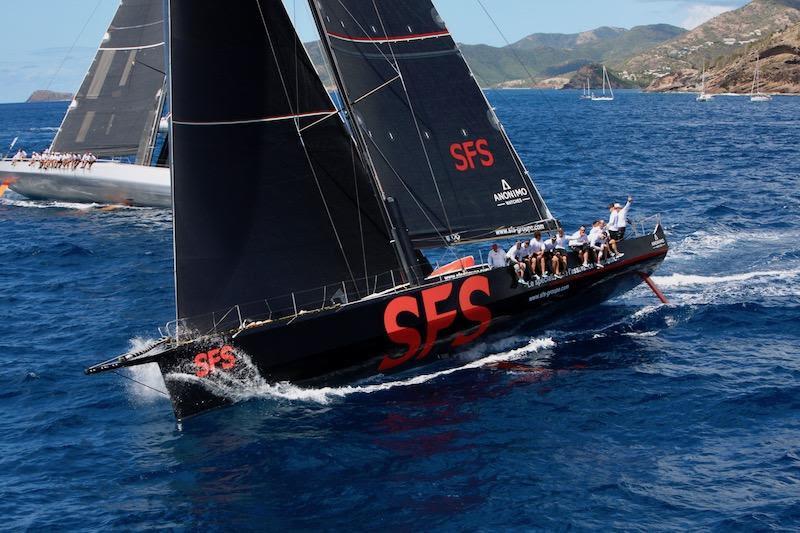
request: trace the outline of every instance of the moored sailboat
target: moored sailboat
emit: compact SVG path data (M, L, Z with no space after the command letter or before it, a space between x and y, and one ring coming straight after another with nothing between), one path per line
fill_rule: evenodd
M756 62L750 100L753 102L767 102L772 100L772 97L768 94L761 92L761 82L760 59L760 55L759 55Z
M581 95L581 99L588 100L592 99L592 95L590 83L590 77L587 77L586 83L583 88L583 94Z
M707 102L713 100L714 96L713 94L706 93L706 73L705 62L703 65L702 80L701 91L696 100L700 102Z
M154 362L160 367L178 420L235 402L241 381L308 383L398 371L461 348L524 319L544 324L563 313L603 301L640 284L664 260L668 247L660 221L641 236L619 244L623 255L598 268L585 268L573 261L566 276L521 284L512 267L495 268L466 259L434 272L422 251L446 245L456 251L463 245L556 230L558 225L430 0L412 0L378 5L358 0L316 0L310 4L345 112L336 109L313 68L280 0L236 1L219 11L210 0L169 0L171 125L177 319L156 344L86 369L89 375ZM214 153L236 148L250 155L245 160L221 160ZM207 84L209 62L225 65L225 75Z
M603 64L603 80L602 95L600 96L592 94L590 99L593 101L614 101L615 97L606 66ZM605 90L608 85L609 93Z
M96 56L49 149L51 153L78 154L91 153L100 160L91 165L61 165L48 167L33 161L0 160L0 182L7 183L10 189L31 199L167 207L171 206L169 169L165 165L155 166L164 143L158 141L166 95L164 25L163 0L125 0L119 7L97 52Z

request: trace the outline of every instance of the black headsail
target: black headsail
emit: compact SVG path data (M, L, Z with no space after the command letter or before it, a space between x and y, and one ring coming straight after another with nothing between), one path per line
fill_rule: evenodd
M173 184L177 309L179 317L200 328L207 324L206 319L193 318L244 303L273 298L296 292L287 305L302 310L318 308L341 286L347 298L390 287L390 276L373 277L398 268L398 259L387 232L383 212L353 142L293 28L280 0L234 0L221 7L217 0L170 0L170 63L172 127L170 138Z
M485 239L555 227L556 223L538 192L442 20L430 0L311 0L311 5L341 89L348 103L378 179L387 194L397 199L413 241L420 247L442 245L442 238L450 242Z
M137 163L148 164L151 156L152 142L160 117L165 82L164 9L163 0L123 0L103 40L87 75L72 104L52 145L53 150L61 152L91 152L101 156L135 156Z

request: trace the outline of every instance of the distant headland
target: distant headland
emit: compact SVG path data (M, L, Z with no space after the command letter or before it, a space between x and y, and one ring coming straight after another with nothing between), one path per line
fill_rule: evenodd
M74 96L70 93L57 92L46 90L38 90L33 92L26 102L27 103L52 102L71 101Z

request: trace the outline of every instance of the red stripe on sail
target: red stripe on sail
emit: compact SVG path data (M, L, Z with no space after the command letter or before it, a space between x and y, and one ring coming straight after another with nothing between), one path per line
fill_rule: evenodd
M367 37L353 37L328 31L329 36L339 39L354 42L399 42L446 36L450 35L449 30L443 30L443 31L415 34L404 36Z

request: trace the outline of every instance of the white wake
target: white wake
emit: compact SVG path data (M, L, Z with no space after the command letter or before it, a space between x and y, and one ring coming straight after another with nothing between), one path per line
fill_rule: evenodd
M460 366L427 374L419 375L406 379L375 384L335 387L303 388L287 382L277 383L268 383L260 375L249 358L244 354L237 352L237 359L243 363L243 368L235 372L214 374L213 379L201 379L192 374L186 373L169 374L166 379L197 383L209 388L212 393L236 402L258 398L263 399L275 399L323 404L328 404L334 400L358 394L370 394L398 388L421 385L449 375L498 363L518 360L533 353L556 346L551 338L531 339L524 347L483 357Z

